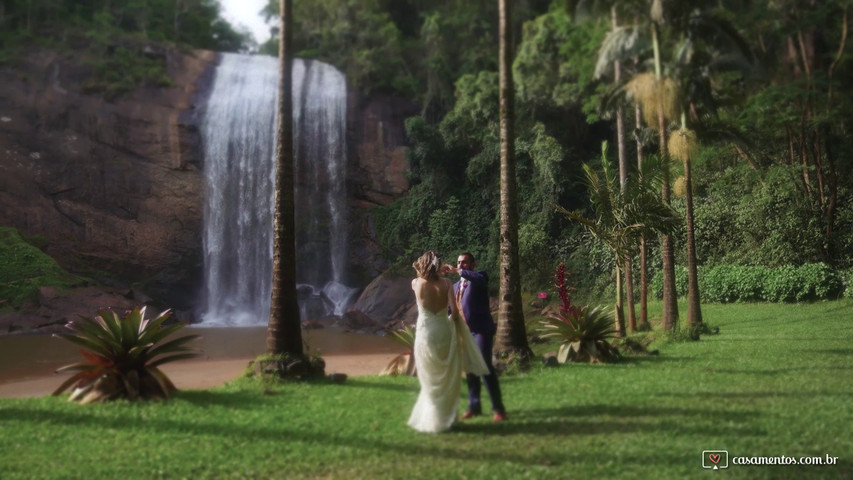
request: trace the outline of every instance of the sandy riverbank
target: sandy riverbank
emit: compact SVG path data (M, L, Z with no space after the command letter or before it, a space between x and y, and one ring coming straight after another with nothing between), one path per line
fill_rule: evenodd
M203 389L222 385L238 377L258 354L263 353L266 329L261 327L243 328L191 328L185 332L202 335L196 345L204 354L199 358L162 365L162 369L179 389ZM76 346L64 340L45 335L27 335L16 337L0 337L0 397L11 398L50 395L67 376L52 373L57 367L82 360ZM303 340L310 352L320 354L326 363L325 373L344 373L350 376L377 375L393 358L405 349L387 337L354 333L337 328L303 332Z
M236 378L245 370L251 358L212 360L191 360L164 365L162 369L179 389L202 389L220 386ZM377 375L397 355L392 353L380 354L330 355L323 357L326 363L326 373L344 373L350 376ZM16 381L0 384L0 398L18 398L44 396L52 393L68 375L53 375Z

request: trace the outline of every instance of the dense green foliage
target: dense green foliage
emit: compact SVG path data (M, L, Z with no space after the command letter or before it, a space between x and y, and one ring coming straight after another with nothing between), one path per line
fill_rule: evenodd
M114 37L131 35L146 40L220 51L235 51L247 49L251 44L249 32L238 32L220 16L221 6L218 0L126 0L120 1L96 0L5 0L0 6L0 37L2 44L35 42L55 46L74 46L67 43L80 41L79 37L106 36Z
M255 45L249 32L236 30L220 16L221 8L218 0L126 0L117 2L106 0L6 0L0 4L0 63L16 63L34 45L52 49L75 51L91 68L91 76L83 83L86 93L103 94L106 99L111 100L142 85L156 87L172 86L172 81L168 75L164 48L181 48L186 47L224 51L247 51Z
M787 265L774 267L721 264L710 267L699 267L699 278L702 285L701 297L704 301L721 303L759 301L764 302L791 302L825 300L831 300L850 295L851 287L843 273L822 263L797 265ZM676 268L676 287L680 296L687 293L687 273L685 268ZM651 289L656 298L662 298L663 281L661 272L657 272L651 281Z
M510 420L495 425L487 417L464 422L445 435L424 435L407 428L406 420L418 394L418 381L411 377L351 377L342 386L327 382L289 383L282 387L237 382L219 389L178 391L167 403L118 402L80 406L55 397L0 400L0 459L4 480L70 478L277 478L540 479L597 478L671 479L721 475L733 479L841 479L853 476L853 438L849 435L853 358L850 354L853 331L844 324L853 307L848 300L804 305L706 305L704 314L721 332L694 343L654 342L659 356L629 357L615 364L570 364L500 378ZM778 456L837 458L836 465L733 466L731 457ZM702 471L702 450L729 450L729 468L720 472ZM534 346L554 351L554 343Z
M39 286L47 286L68 287L81 285L86 283L85 279L71 275L58 265L54 259L32 244L25 241L15 229L0 226L0 308L12 307L17 309L25 300L34 300L37 296Z
M822 263L841 270L853 266L853 169L850 160L853 87L840 80L851 73L851 52L841 19L846 3L831 0L810 15L792 2L735 5L704 1L693 11L665 10L660 39L665 54L664 65L682 90L686 123L697 132L700 147L692 168L697 254L699 265L760 265L768 267ZM554 203L571 210L590 208L581 180L581 164L596 161L597 146L603 139L615 144L612 118L615 101L606 78L594 80L595 61L611 19L608 15L578 17L565 1L522 8L514 69L517 95L516 153L518 158L521 264L525 290L548 286L553 268L563 260L575 275L583 296L610 295L600 287L611 285L613 264L595 243L554 215ZM452 62L442 55L441 70L409 68L434 85L454 84L454 100L438 104L421 93L445 90L421 87L413 99L421 102L424 114L407 121L413 187L407 197L388 207L377 208L379 235L386 254L405 263L427 248L474 251L484 268L497 271L498 138L497 131L497 75L494 65ZM419 12L422 18L444 18L445 9L464 9L453 2L439 2L440 8L407 1L393 10L380 1L371 4L404 31L391 10ZM627 146L629 164L636 164L637 139L646 157L659 150L657 135L643 127L636 129ZM497 43L459 42L468 56L497 58ZM647 70L652 52L637 45L635 63L624 70L627 77ZM681 165L670 164L677 191L672 204L684 216L683 188L678 197ZM685 229L674 234L677 262L684 264ZM656 239L650 239L650 274L661 268ZM633 103L626 104L628 129L634 129ZM460 41L465 33L443 32L442 37ZM490 19L491 6L482 6L483 18ZM681 127L676 117L667 130ZM802 48L787 49L789 40ZM683 42L683 32L690 32L689 42Z

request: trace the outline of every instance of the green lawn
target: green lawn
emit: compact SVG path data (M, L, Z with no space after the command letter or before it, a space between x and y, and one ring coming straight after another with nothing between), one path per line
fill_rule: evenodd
M628 478L668 479L699 478L853 478L853 303L848 300L804 305L703 305L704 320L721 331L698 342L655 342L659 356L633 357L615 365L572 365L501 377L510 420L498 425L483 417L464 422L448 434L424 435L408 429L406 421L419 389L415 378L362 377L349 379L345 384L291 384L265 395L258 386L239 382L219 389L179 392L173 400L159 404L75 405L60 398L0 399L0 475L1 479L78 478L116 479L285 478L505 479ZM836 465L779 465L745 466L732 464L735 457L822 457L837 457ZM730 467L719 472L701 468L703 450L728 450Z

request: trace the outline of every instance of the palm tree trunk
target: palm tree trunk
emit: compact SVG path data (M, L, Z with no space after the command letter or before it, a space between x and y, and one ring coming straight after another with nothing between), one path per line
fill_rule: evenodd
M687 247L688 279L688 300L687 323L688 326L694 327L702 324L702 318L698 280L697 258L695 244L692 188L691 165L691 161L689 155L684 159L685 181Z
M301 323L296 291L295 271L294 170L293 144L292 85L292 65L293 61L292 40L292 0L280 0L281 25L279 49L280 68L279 72L278 111L279 117L277 129L273 258L273 272L270 313L266 343L266 349L268 354L286 354L297 359L304 356L301 332Z
M525 364L533 356L528 344L521 301L519 257L518 252L518 212L516 166L514 147L514 87L512 75L512 0L498 0L499 12L500 131L501 141L500 260L500 280L498 326L496 351L505 358L511 355Z
M677 293L675 285L674 253L671 235L662 235L663 276L663 310L661 328L665 330L672 330L677 323L678 317ZM662 199L668 205L670 201L670 191L669 158L667 150L666 125L664 114L662 89L660 87L658 111L658 130L663 171L662 192ZM657 25L653 23L652 29L653 46L656 78L660 81L662 80L662 73Z
M616 293L615 316L614 318L615 322L615 336L621 338L626 336L624 317L623 294L622 272L619 266L619 262L618 259L615 267L616 283Z
M662 236L663 290L663 308L661 324L661 328L665 330L673 330L677 324L678 316L677 293L675 282L674 251L671 235L666 234ZM671 193L669 166L669 157L666 151L666 138L664 118L662 112L659 116L659 131L661 146L662 165L663 169L662 196L663 202L669 205Z
M622 106L618 106L616 112L616 123L617 145L619 168L620 188L623 194L624 194L628 179L628 170L624 118L624 110ZM625 289L627 297L628 308L629 326L631 332L636 331L636 319L634 305L633 286L630 259L626 264L624 269L625 275ZM621 79L621 62L617 60L614 63L614 83L618 84ZM616 8L614 5L611 9L612 22L612 26L614 30L618 27L618 18ZM624 322L622 329L624 334Z
M633 276L631 259L627 259L624 266L625 274L625 287L626 299L628 310L628 327L630 332L634 332L637 331L637 326L635 306L635 301L633 287Z
M640 315L638 329L642 331L647 331L651 329L648 319L648 307L647 303L648 295L648 280L647 261L646 257L647 253L647 247L645 241L645 236L640 238L639 246L640 262ZM638 172L642 172L643 168L643 146L639 136L636 141L637 147L637 158ZM635 104L635 125L638 130L642 128L642 114L640 104Z

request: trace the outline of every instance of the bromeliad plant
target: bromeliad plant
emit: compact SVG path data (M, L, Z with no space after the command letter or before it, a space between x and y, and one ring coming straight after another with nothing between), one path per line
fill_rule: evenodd
M109 309L101 309L94 318L80 316L79 320L65 325L73 332L54 335L84 347L81 351L85 361L63 366L56 372L77 371L52 394L56 396L69 388L75 387L69 400L85 404L108 401L121 398L133 400L142 399L167 399L177 388L158 367L163 364L196 356L198 352L185 346L190 341L196 339L199 335L187 335L161 343L165 339L186 325L180 323L162 326L171 315L171 310L166 310L154 319L145 319L145 307L138 307L121 317Z
M571 304L564 265L560 264L555 279L561 303L559 312L551 312L541 323L542 338L556 338L560 343L557 355L558 363L575 362L584 362L595 363L612 361L620 358L619 350L608 342L615 336L613 312L602 306L585 306L581 307Z

